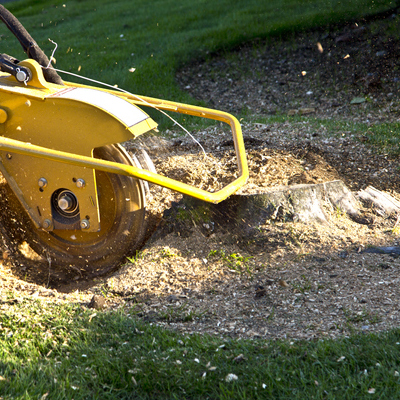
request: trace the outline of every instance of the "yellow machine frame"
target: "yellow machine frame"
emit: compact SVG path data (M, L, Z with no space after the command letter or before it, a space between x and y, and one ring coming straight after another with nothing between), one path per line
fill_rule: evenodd
M2 244L16 254L25 256L19 247L25 241L49 266L48 285L50 281L50 265L65 268L68 275L79 273L75 278L99 276L110 272L141 247L154 226L146 210L146 181L201 200L217 203L227 198L245 184L249 174L240 124L232 115L219 111L117 91L112 85L105 89L63 81L45 54L21 24L7 9L0 5L0 19L19 41L29 58L21 62L6 54L0 54L0 171L8 185L2 185L1 195L4 199L2 219ZM164 113L171 112L223 122L230 126L236 155L238 172L232 177L232 182L217 192L207 191L156 173L150 158L142 148L137 155L131 156L121 144L157 128L157 124L145 110L147 106Z
M234 193L245 184L248 178L248 169L243 138L240 124L236 118L229 114L221 111L143 96L137 96L113 90L100 89L96 89L119 97L137 106L154 108L223 122L230 126L237 158L237 164L239 176L232 182L219 191L212 193L141 168L93 158L67 151L61 151L2 136L0 136L0 150L41 158L66 164L130 176L147 181L190 196L209 202L217 203L222 201ZM49 93L58 91L65 87L46 82L41 75L41 68L34 60L24 60L21 65L28 66L35 72L32 84ZM0 128L7 120L7 112L0 103ZM88 86L65 82L66 86L73 88L93 88ZM148 130L156 126L148 125L143 131ZM129 132L135 136L141 134L140 129L139 132Z

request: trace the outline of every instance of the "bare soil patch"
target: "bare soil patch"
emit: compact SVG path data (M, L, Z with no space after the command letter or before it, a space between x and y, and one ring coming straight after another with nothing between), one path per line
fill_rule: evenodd
M287 113L332 118L342 118L365 122L390 121L397 120L399 109L398 99L400 84L400 78L398 70L399 37L396 31L398 24L398 16L394 14L385 18L369 21L361 20L348 25L298 34L293 38L280 38L246 45L232 53L214 56L207 62L200 63L196 62L180 71L177 78L182 87L195 97L205 101L213 107L235 113L248 109L250 113L262 116L266 114ZM350 102L357 97L368 97L367 101L356 107Z
M330 225L304 224L278 214L256 225L248 225L226 211L210 214L206 207L189 207L179 195L152 186L149 213L160 222L159 228L134 261L125 263L113 276L89 282L71 271L71 285L59 285L56 290L46 288L53 272L45 268L37 273L33 264L20 271L6 259L1 268L1 293L12 291L16 297L35 295L65 301L78 301L87 304L94 293L106 295L108 307L127 307L148 322L186 333L198 332L233 337L246 337L309 339L347 335L356 331L368 332L385 330L399 325L399 260L397 254L381 254L364 252L371 246L398 245L398 215L382 216L365 207L365 223L356 222L337 209L325 209ZM400 77L396 64L400 54L398 39L385 31L388 19L370 25L361 23L326 32L311 32L296 38L243 47L235 56L217 56L205 63L196 63L181 71L177 78L182 87L214 107L234 113L246 107L252 114L269 115L276 113L309 113L313 116L354 120L373 124L385 121L398 121L399 87ZM339 179L355 192L370 185L400 200L399 160L396 156L376 152L362 136L343 130L334 136L327 136L325 126L306 120L288 120L284 122L242 124L250 169L250 180L240 193L252 193L276 186L319 183ZM171 140L165 141L155 138L143 138L143 142L160 173L209 190L217 190L232 179L235 169L235 160L230 136L223 127L218 126L193 133L207 151L207 159L192 141L174 132L167 133ZM354 105L351 100L362 95L370 100ZM138 145L127 144L131 151Z

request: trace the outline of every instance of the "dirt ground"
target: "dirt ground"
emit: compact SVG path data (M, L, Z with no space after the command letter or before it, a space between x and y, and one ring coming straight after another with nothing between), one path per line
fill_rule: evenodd
M148 210L160 224L136 259L127 262L111 276L87 282L77 274L70 285L63 283L52 289L48 270L35 271L34 263L23 271L17 271L10 256L0 266L0 288L3 301L10 292L18 298L34 296L55 301L77 301L87 306L94 293L106 296L106 307L127 307L145 321L186 333L200 332L227 337L308 339L344 336L356 331L368 332L385 330L399 325L399 254L370 253L371 246L398 246L400 228L398 215L380 215L372 210L366 210L367 219L356 222L339 209L326 208L329 225L301 223L278 214L256 224L239 223L222 206L216 214L201 208L191 209L177 194L152 186ZM245 109L254 116L296 115L363 122L371 126L383 122L398 122L400 75L397 64L400 54L399 39L388 29L399 16L390 15L381 19L306 33L294 38L287 38L249 45L229 54L211 56L207 62L193 63L178 73L177 80L183 89L214 107L234 114ZM250 171L250 181L238 194L252 194L283 185L312 184L341 179L354 193L371 185L400 201L399 161L397 156L378 152L370 146L365 132L344 129L327 137L327 127L310 119L278 119L273 123L242 123ZM174 131L166 132L167 141L145 136L141 142L155 162L158 172L213 192L230 182L237 172L230 133L219 124L193 133L207 154L206 158L192 139ZM369 100L354 102L355 97ZM132 151L137 145L127 144Z

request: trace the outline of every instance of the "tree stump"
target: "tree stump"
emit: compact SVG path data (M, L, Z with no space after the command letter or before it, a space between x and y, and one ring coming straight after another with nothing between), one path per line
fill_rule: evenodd
M371 224L374 220L372 213L382 218L395 215L400 216L400 202L388 194L369 187L357 193L351 192L342 181L336 180L319 184L305 184L268 188L260 188L260 193L250 194L235 194L219 204L212 204L186 196L164 213L163 222L155 237L159 237L175 231L184 237L189 236L193 227L198 227L207 235L217 231L228 233L238 233L251 236L252 232L269 221L292 222L299 222L307 224L320 224L332 227L336 222L336 216L346 214L353 222L361 224ZM400 222L399 217L395 226Z
M244 222L253 226L263 224L267 219L311 223L329 224L329 219L326 211L327 207L332 211L338 210L352 216L358 216L359 203L351 191L339 180L318 184L305 184L277 187L267 189L263 188L262 192L254 194L239 194L233 195L226 200L216 205L205 203L188 197L181 200L185 206L194 209L200 206L207 209L206 214L216 220L218 224L223 225L234 222L239 224Z
M357 198L363 203L365 207L371 208L376 214L386 218L391 215L400 213L400 202L395 199L391 196L386 193L380 191L369 185L366 189L362 190L357 193Z

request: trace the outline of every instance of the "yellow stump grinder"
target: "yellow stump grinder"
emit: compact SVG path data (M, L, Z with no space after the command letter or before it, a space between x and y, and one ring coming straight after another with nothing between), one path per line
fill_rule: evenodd
M20 23L4 6L0 5L0 18L18 39L28 57L23 62L5 54L0 54L0 170L6 181L7 205L3 207L2 213L7 212L9 237L17 237L20 231L24 230L24 239L35 252L61 267L71 266L93 274L111 270L128 254L132 254L143 239L146 201L143 182L147 181L202 200L216 203L222 201L241 187L247 181L248 171L240 124L234 117L224 112L132 94L111 89L104 89L63 81L51 64L48 58ZM149 107L224 122L231 128L237 158L238 178L222 189L213 193L174 180L156 173L148 156L140 162L130 156L121 144L156 128L156 122L143 110Z

